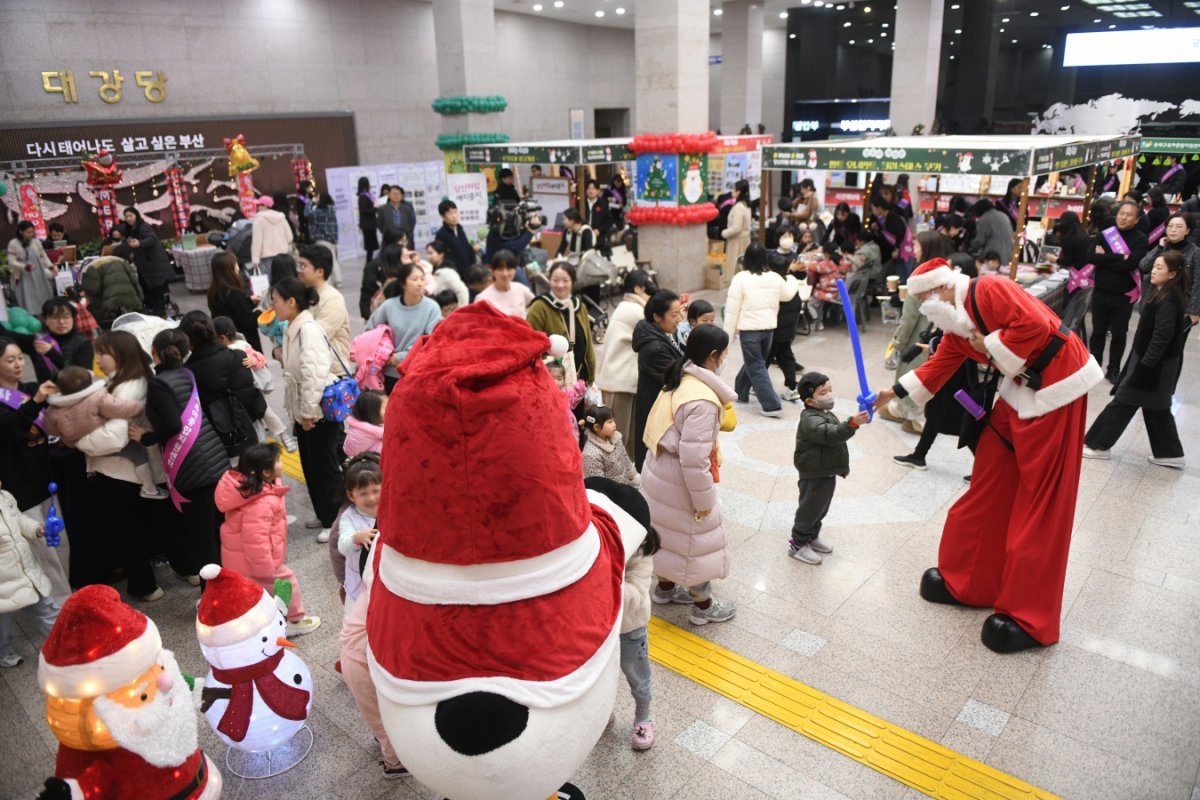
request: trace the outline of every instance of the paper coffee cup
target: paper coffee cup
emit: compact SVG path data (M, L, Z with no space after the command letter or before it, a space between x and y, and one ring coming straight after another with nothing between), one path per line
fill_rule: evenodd
M907 285L903 285L898 287L899 295L899 299L902 301L907 299L908 294L908 290Z
M886 277L887 287L889 292L894 292L898 290L900 279L898 275L890 275Z

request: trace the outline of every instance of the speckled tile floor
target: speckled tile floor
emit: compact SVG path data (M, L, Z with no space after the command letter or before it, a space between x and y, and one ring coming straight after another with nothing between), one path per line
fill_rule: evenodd
M1066 798L1200 800L1200 476L1200 356L1192 344L1177 396L1176 418L1193 466L1182 472L1151 466L1143 424L1136 419L1107 462L1084 461L1063 609L1062 642L1049 649L1000 658L978 643L978 629L987 612L928 605L916 595L919 574L934 562L942 523L970 468L970 455L943 436L932 448L928 472L912 472L891 462L891 456L909 452L916 438L880 420L851 440L851 476L840 483L823 535L836 549L823 565L812 568L785 557L796 490L791 451L799 408L786 403L782 419L767 419L749 407L739 409L740 427L725 439L721 495L732 551L732 574L715 591L740 605L734 621L695 630L699 635L908 729ZM625 798L880 798L886 800L920 796L906 787L656 665L653 706L657 740L651 752L633 754L628 745L633 702L623 688L617 694L617 723L606 732L574 780L594 800ZM437 798L413 779L386 782L377 768L378 749L334 668L341 611L325 550L302 525L311 513L303 490L288 495L297 522L291 529L288 560L303 582L307 605L326 620L320 630L298 642L315 680L314 750L298 768L278 778L253 782L226 776L225 798L344 798ZM17 644L26 664L0 674L0 798L31 798L53 767L53 746L36 683L36 643L19 627ZM186 672L205 672L193 629L196 590L166 574L166 599L146 607ZM832 377L842 413L852 411L855 380L844 327L796 339L797 360ZM888 383L881 355L891 331L875 315L863 340L873 382ZM201 746L220 763L224 749L201 723ZM345 292L354 306L360 267L348 264ZM1105 385L1092 393L1088 418L1094 418L1107 400ZM687 628L684 608L668 607L654 611ZM204 304L177 284L176 295L185 310ZM742 359L735 349L725 372L730 381Z

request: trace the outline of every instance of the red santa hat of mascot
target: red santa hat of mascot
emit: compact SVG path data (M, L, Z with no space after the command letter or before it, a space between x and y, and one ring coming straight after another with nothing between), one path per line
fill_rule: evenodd
M409 353L388 407L383 455L384 481L367 624L370 668L377 688L383 722L403 763L427 786L454 800L546 800L575 772L602 733L613 706L618 667L623 570L627 553L641 545L648 520L638 521L605 495L584 490L579 448L561 424L565 398L541 362L551 341L523 321L476 303L454 313Z

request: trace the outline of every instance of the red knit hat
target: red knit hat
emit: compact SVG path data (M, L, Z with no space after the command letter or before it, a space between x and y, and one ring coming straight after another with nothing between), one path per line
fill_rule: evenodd
M941 258L934 258L919 265L909 277L906 284L909 293L916 295L950 284L955 273L949 262Z
M85 699L103 695L125 686L142 675L156 663L162 648L157 628L148 617L121 601L119 593L108 585L88 585L72 594L64 604L39 656L38 680L43 692L54 697Z
M207 583L197 611L197 635L201 644L210 647L222 647L244 641L272 622L280 611L275 600L257 583L235 571L210 563L201 569L200 575Z

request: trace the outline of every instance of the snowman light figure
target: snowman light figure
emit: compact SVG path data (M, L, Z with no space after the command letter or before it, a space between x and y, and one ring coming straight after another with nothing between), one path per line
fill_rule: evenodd
M277 580L273 598L254 581L234 571L209 564L199 574L208 582L197 613L197 632L201 650L211 667L204 684L201 710L219 737L232 748L253 753L269 753L289 743L305 725L313 700L313 682L307 666L291 649L295 646L285 638L286 624L284 617L291 586ZM306 748L288 769L308 753Z

